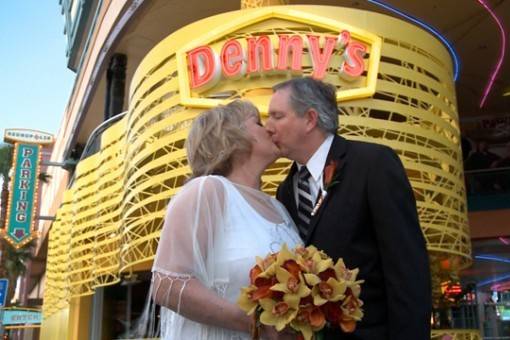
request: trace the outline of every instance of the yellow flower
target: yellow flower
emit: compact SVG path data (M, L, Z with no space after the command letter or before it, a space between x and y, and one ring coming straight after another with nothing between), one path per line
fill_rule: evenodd
M313 286L312 290L312 294L314 301L314 305L319 306L324 304L329 301L334 302L338 301L345 298L345 294L347 287L346 283L343 280L339 281L331 277L326 280L328 281L322 281L317 275L311 274L305 274L305 278L308 284Z
M259 300L260 305L262 306L263 310L260 316L260 322L266 325L273 326L279 331L283 330L291 321L296 315L298 310L298 306L295 302L295 300L289 299L284 296L283 301L276 301L272 299L263 299Z
M362 280L358 280L360 281L348 282L347 281L347 285L350 290L351 294L352 295L357 298L359 298L361 292L361 288L360 283L361 283L365 282Z
M348 316L354 319L355 320L360 321L363 316L363 312L361 308L363 304L361 300L356 297L349 295L342 304L342 308L343 314L344 316Z
M252 299L252 296L253 292L258 288L254 286L250 286L248 287L242 287L241 289L241 293L237 301L237 303L242 310L248 314L246 315L251 315L256 309L258 305L257 301Z
M318 250L315 246L311 245L307 247L300 246L296 247L295 251L297 256L302 258L305 259L310 259L312 258L314 254L318 252Z
M298 258L298 262L301 267L308 273L318 274L324 271L329 268L333 268L333 260L328 257L324 257L322 252L318 251L312 254L310 258L304 257Z
M363 280L356 281L357 276L359 272L359 269L357 268L350 270L345 266L344 261L340 258L334 266L334 270L337 278L340 279L344 279L342 280L349 281L347 285L354 284L352 285L357 284L359 288L359 283L363 283L365 281Z
M299 274L299 278L297 278L285 269L281 267L276 267L276 275L278 283L271 287L271 290L276 291L283 292L289 301L293 304L298 305L301 299L309 295L311 291L306 285L305 281L302 275L303 274Z
M342 315L340 319L340 326L343 331L347 333L353 332L356 326L356 321L360 321L363 316L363 312L361 308L362 304L362 301L358 299L351 295L349 295L342 304Z
M258 277L269 278L275 275L276 261L276 254L271 254L269 255L263 259L257 256L256 259L257 266L261 269L262 272L258 274Z
M286 261L291 260L296 260L296 256L294 253L290 252L285 242L282 246L281 250L277 253L276 260L276 262L278 266L282 266Z

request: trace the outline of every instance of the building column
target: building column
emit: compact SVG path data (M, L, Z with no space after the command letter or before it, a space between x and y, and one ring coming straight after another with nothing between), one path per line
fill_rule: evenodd
M127 59L126 55L117 53L112 56L106 75L107 78L104 119L105 121L123 111L123 106L125 94L125 83Z

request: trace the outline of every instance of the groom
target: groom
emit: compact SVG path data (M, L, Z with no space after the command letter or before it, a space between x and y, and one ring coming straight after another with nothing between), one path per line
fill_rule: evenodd
M347 140L337 135L339 113L333 86L311 78L295 78L275 86L269 109L269 118L265 126L284 156L294 161L290 173L277 190L277 197L288 209L294 220L306 245L312 244L324 251L335 260L343 258L348 268L360 268L358 278L364 280L360 297L364 302L364 317L353 334L344 334L338 329L328 329L325 339L400 340L430 340L431 291L428 258L424 237L420 229L413 192L399 158L392 149L381 145Z

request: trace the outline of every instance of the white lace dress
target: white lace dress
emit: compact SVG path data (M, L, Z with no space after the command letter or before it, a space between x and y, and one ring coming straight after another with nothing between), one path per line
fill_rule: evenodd
M176 312L163 307L161 311L161 339L219 339L251 339L248 334L197 323L178 314L180 307L186 303L186 299L181 299L182 292L186 289L185 283L192 277L197 279L205 286L232 303L236 303L241 287L249 285L249 272L255 263L255 256L265 257L268 253L278 251L284 242L291 248L301 243L296 228L285 209L277 200L257 190L236 184L221 176L207 176L194 179L186 184L172 200L168 208L153 268L153 275L158 277L159 281L168 279L173 283L179 281L180 296ZM152 287L157 291L159 287Z

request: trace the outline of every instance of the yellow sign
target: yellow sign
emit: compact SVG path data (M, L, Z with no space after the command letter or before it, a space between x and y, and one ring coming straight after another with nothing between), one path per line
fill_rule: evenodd
M249 13L212 30L207 34L192 40L176 53L179 76L180 100L183 106L207 108L223 103L228 93L221 84L226 82L233 83L245 80L273 83L286 79L291 75L300 75L307 74L320 79L336 74L346 84L337 91L337 101L344 101L373 96L375 92L381 49L381 39L376 35L338 21L297 10L291 10L284 8L270 8ZM307 27L309 33L284 31L280 33L275 26L265 34L251 31L249 27L260 26L275 20L282 20ZM259 91L258 96L269 96L271 91ZM263 112L267 112L267 107L258 107Z

